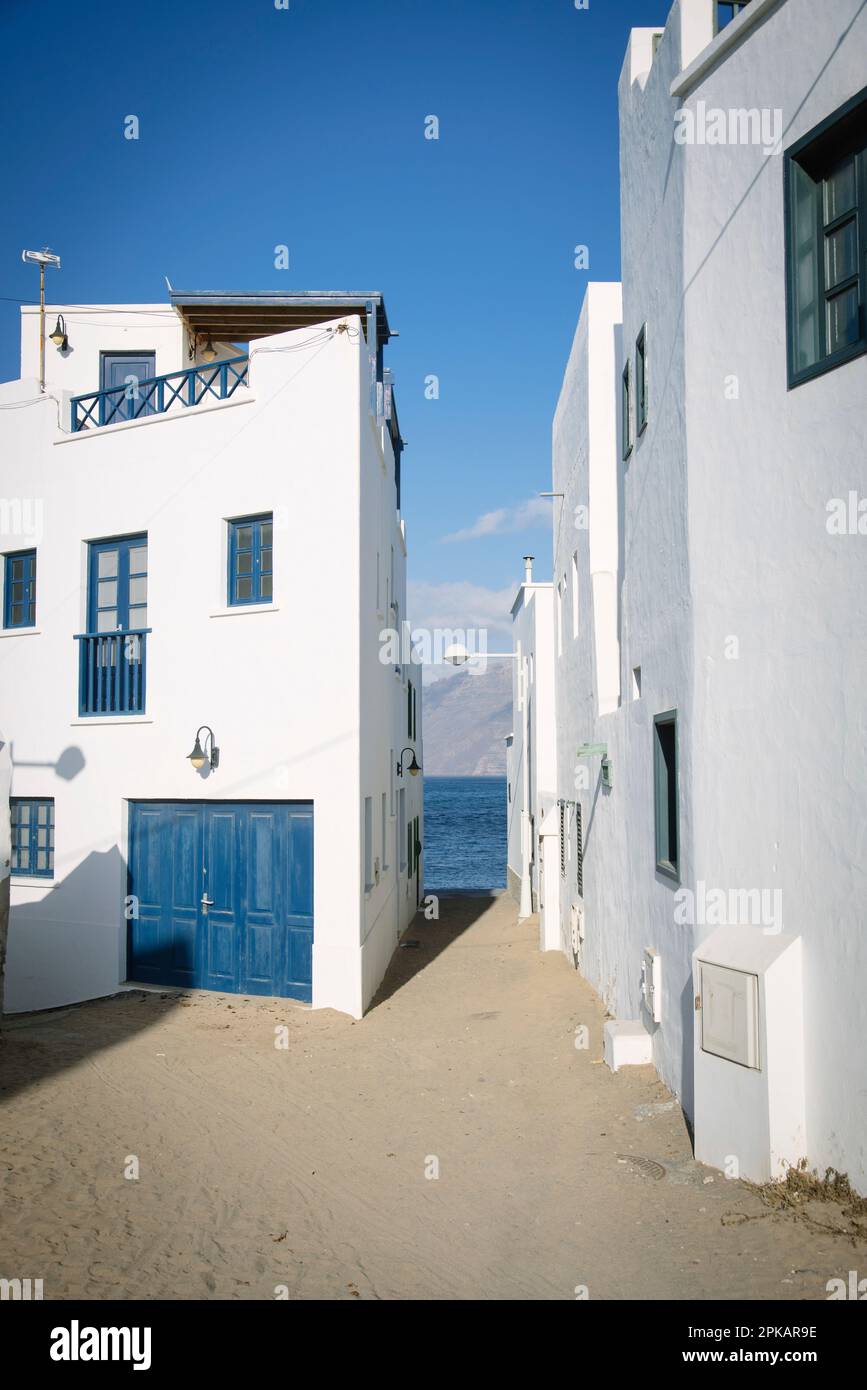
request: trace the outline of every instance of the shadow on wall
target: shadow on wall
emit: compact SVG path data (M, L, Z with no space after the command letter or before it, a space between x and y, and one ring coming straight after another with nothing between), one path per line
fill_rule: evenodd
M495 898L481 893L473 895L440 895L440 920L428 920L418 911L403 934L383 980L368 1009L367 1015L386 1002L420 973L477 921L490 907ZM403 944L412 941L417 941L419 946L411 947Z
M40 899L14 903L11 907L6 968L5 1016L67 1006L112 995L127 977L127 939L129 924L123 911L128 888L126 862L116 845L104 852L93 852L61 881L46 880ZM156 979L164 978L165 971L194 973L194 939L184 940L176 933L174 942L163 946L156 936L147 955L139 954ZM27 892L38 891L30 879Z
M12 1013L59 1007L113 993L121 980L125 945L123 903L126 892L126 865L116 845L105 852L93 852L66 877L57 881L46 880L42 898L15 903L11 906L6 971L5 1012Z

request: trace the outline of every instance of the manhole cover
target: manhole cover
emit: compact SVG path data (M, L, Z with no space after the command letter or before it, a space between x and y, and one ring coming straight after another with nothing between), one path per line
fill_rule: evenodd
M629 1166L632 1171L644 1177L654 1180L661 1180L665 1175L665 1168L657 1162L644 1156L628 1155L616 1155L618 1161Z

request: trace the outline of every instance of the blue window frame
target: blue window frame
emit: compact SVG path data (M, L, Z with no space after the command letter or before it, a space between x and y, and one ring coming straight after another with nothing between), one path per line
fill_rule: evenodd
M788 382L790 389L867 353L867 88L786 151L785 164L788 337Z
M4 601L4 628L35 627L36 583L36 549L9 554L5 555Z
M751 0L718 0L716 11L716 23L718 32L728 25L749 4Z
M138 535L90 543L89 551L88 632L92 634L147 630L147 535Z
M654 718L654 785L656 864L657 871L679 882L680 876L678 762L676 711L669 711Z
M39 799L11 798L11 857L10 872L12 876L29 876L54 878L54 798Z
M228 602L230 606L269 603L273 597L273 515L270 513L229 521Z

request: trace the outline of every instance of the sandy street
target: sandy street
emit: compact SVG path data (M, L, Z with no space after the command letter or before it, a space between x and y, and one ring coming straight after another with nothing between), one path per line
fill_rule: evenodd
M682 1114L648 1068L612 1073L600 1062L603 1012L597 999L560 955L538 953L536 920L519 926L511 899L444 898L440 923L417 920L407 935L421 945L399 950L375 1005L363 1021L278 1002L214 995L128 994L100 1003L10 1020L0 1052L2 1087L0 1276L43 1277L46 1299L272 1299L283 1285L291 1298L570 1299L585 1285L591 1299L826 1299L826 1280L867 1264L867 1248L829 1229L846 1223L826 1204L808 1219L771 1211L754 1192L694 1164ZM590 1049L575 1049L575 1029L590 1026ZM124 1177L136 1157L139 1179Z

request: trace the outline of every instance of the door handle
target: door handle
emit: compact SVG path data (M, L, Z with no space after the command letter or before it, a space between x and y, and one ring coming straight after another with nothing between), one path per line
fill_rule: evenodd
M214 901L209 898L206 893L203 893L201 900L201 906L205 908L214 905Z

